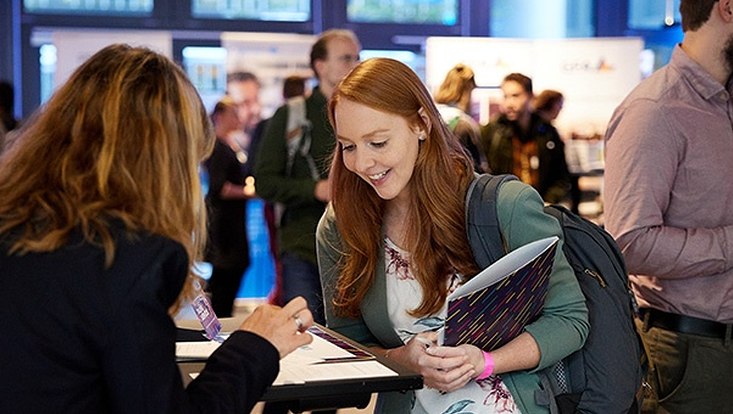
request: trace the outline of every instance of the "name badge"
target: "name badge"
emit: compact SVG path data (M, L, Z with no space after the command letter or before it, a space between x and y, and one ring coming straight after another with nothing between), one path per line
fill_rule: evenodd
M215 313L212 307L209 299L204 292L201 291L194 299L191 305L205 332L205 336L210 340L214 340L221 331L222 326Z

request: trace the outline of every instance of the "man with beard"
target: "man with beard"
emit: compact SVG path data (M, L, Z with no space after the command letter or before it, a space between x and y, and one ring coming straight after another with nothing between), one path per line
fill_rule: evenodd
M607 227L622 249L627 263L633 290L640 306L637 324L651 360L648 380L656 394L645 401L644 412L675 413L727 413L733 405L733 381L728 380L733 369L733 347L731 340L733 313L733 188L729 177L733 176L733 108L730 76L733 68L733 0L682 0L680 6L684 36L682 43L674 48L670 63L638 85L615 111L606 134L605 206Z
M564 145L556 129L549 123L531 111L530 106L533 96L531 78L519 73L511 73L502 80L501 89L504 96L503 113L481 130L481 146L492 174L509 173L514 174L524 182L534 187L546 202L553 203L561 201L569 191L570 179L564 152Z

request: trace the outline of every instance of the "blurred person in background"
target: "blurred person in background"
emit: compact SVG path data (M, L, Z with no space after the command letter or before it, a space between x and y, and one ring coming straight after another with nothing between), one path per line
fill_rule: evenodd
M14 101L15 97L13 85L6 81L0 81L0 122L6 132L14 130L18 126L19 122L14 116Z
M277 238L278 215L282 213L279 209L283 208L282 204L278 206L269 202L265 202L264 212L269 234L269 245L275 268L275 284L268 297L268 301L273 304L280 305L284 302L283 294L282 265L279 256L279 248ZM307 78L295 75L290 75L283 80L282 96L285 101L298 97L306 97L306 84Z
M556 90L548 89L543 91L535 97L533 105L535 113L547 123L556 129L553 122L556 120L563 108L565 99L563 94ZM582 194L579 185L579 178L577 174L568 173L570 184L569 195L570 193L570 207L571 211L577 214L579 213L579 206Z
M487 170L486 160L479 148L481 137L480 127L477 121L470 116L471 94L476 87L474 72L468 65L458 64L447 73L434 98L443 120L456 135L473 160L475 172L481 172Z
M6 81L0 81L0 153L2 153L5 146L7 137L10 132L18 127L18 121L14 116L14 97L15 97L13 85Z
M308 301L317 323L324 323L322 294L315 249L315 233L317 224L330 198L328 175L329 168L328 161L336 141L326 115L327 102L336 86L347 73L358 64L361 47L356 35L349 30L333 29L322 33L311 48L310 64L319 82L305 102L306 118L310 125L309 134L299 134L288 137L288 105L281 106L270 120L259 148L255 170L258 195L269 202L283 204L284 209L278 230L278 240L283 273L283 296L286 301L296 296L304 296ZM288 157L288 145L293 140L297 149L292 157Z
M213 270L208 285L213 309L218 317L231 317L233 313L233 306L243 278L243 274L250 263L246 223L246 201L256 195L253 180L248 183L244 168L247 162L247 156L236 141L235 135L242 130L243 124L237 112L238 108L231 96L225 96L214 107L211 117L217 139L212 154L203 164L209 178L209 190L206 196L206 202L209 215L209 237L206 253L206 261L212 264Z
M285 78L283 82L283 98L286 100L294 97L301 96L307 96L306 85L307 78L300 76L292 75Z
M545 122L553 123L558 116L562 109L564 104L564 95L559 91L547 89L549 90L544 90L538 95L535 98L533 106L536 114L540 116Z
M260 103L259 96L261 85L258 78L252 72L242 71L228 73L227 78L226 94L232 98L238 110L238 114L244 125L244 131L249 134L253 132L257 125L261 120L261 112L262 108Z
M555 128L530 109L533 96L532 79L520 73L511 73L504 78L501 84L501 88L504 98L502 105L503 112L483 128L481 145L492 174L512 173L536 189L546 203L557 203L564 199L570 187L569 173L565 158L564 145Z

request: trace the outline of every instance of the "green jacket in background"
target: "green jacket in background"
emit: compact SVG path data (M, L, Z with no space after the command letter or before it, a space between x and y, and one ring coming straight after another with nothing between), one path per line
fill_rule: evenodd
M505 373L500 375L522 414L540 414L549 412L548 407L538 405L535 400L535 391L541 388L540 378L535 372L552 365L582 347L589 332L588 315L584 297L574 273L562 251L562 242L558 246L547 295L541 317L524 327L537 342L541 353L540 362L534 370ZM318 257L328 327L352 339L368 346L378 345L388 349L403 345L388 316L384 254L377 264L375 280L360 306L361 318L347 318L336 315L333 304L336 284L340 271L340 260L344 253L342 240L336 226L337 219L333 209L329 207L318 226ZM497 210L500 227L510 251L533 241L552 236L563 238L562 230L557 220L543 212L543 203L538 194L529 186L518 181L511 181L502 185L498 193ZM402 393L380 393L376 413L410 413L413 392Z
M256 191L258 196L270 202L283 204L285 208L278 234L280 251L289 253L316 264L315 241L315 232L317 224L325 209L325 205L314 197L315 182L312 177L306 159L296 155L290 177L286 173L287 154L286 137L286 128L288 116L288 105L282 105L269 121L259 145L254 172L256 180ZM327 117L327 100L317 86L306 100L306 117L312 124L310 152L323 179L328 177L330 157L335 146L335 139Z

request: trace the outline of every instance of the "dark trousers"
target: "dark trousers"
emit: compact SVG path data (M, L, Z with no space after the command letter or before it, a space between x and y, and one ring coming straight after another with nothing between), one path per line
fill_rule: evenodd
M696 414L729 413L733 408L733 346L730 339L707 337L682 333L656 327L637 319L637 327L649 355L650 363L647 380L651 386L653 392L643 400L642 413Z
M218 317L231 317L234 303L242 280L245 269L239 268L235 269L225 268L214 266L211 276L208 282L208 290L211 295L211 302L214 311Z
M321 324L325 324L324 308L320 277L317 265L287 252L282 254L281 259L283 280L282 291L283 298L286 303L296 297L301 296L305 298L313 315L314 321Z

